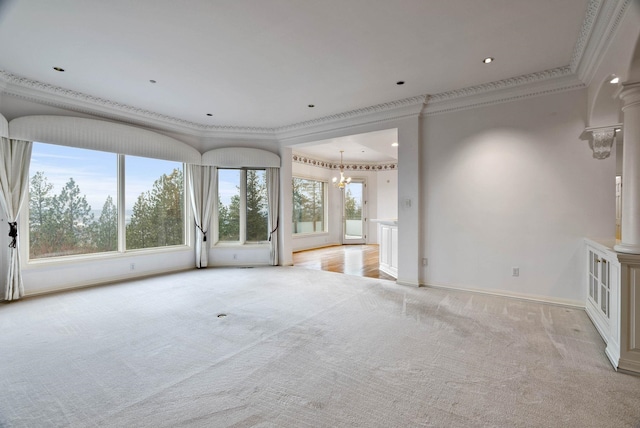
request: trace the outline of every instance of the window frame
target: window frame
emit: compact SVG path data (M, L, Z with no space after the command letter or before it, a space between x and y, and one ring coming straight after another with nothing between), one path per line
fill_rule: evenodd
M291 235L294 239L315 236L320 236L329 234L329 223L328 219L329 213L328 201L329 191L329 183L328 179L324 179L301 175L292 175L292 181L298 179L318 182L323 184L323 195L322 199L323 205L323 231L295 233L292 226L292 231ZM293 211L295 206L292 198L292 219L293 217ZM293 182L292 184L292 195L293 193Z
M116 154L116 170L117 194L114 199L116 203L118 219L117 241L117 249L113 251L35 258L30 258L30 227L29 188L27 192L27 196L21 210L19 222L20 255L24 263L24 268L46 265L64 265L87 261L113 259L128 257L135 254L154 254L190 250L193 245L193 235L194 231L193 218L188 181L186 177L186 162L174 161L182 164L183 180L183 244L137 249L126 249L126 227L125 186L126 177L125 164L125 156L134 156L157 160L164 160L158 158L118 153L105 150L51 143L43 141L33 141L39 143L57 146L64 146L80 150L92 150ZM29 171L29 180L32 175Z
M247 171L251 170L262 171L266 174L267 167L217 167L217 186L215 190L214 205L210 228L213 232L213 242L212 247L239 246L266 246L270 244L268 238L262 241L246 241L247 229L247 213L246 209L247 203ZM220 170L231 170L240 171L240 180L239 222L239 241L221 241L219 238L219 193L220 183L219 176ZM269 231L267 229L267 237ZM267 204L269 203L267 197Z

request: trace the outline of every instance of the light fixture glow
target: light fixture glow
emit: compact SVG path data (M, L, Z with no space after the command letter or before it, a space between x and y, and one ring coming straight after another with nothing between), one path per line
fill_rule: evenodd
M395 142L390 145L393 147L397 147L399 146L398 142Z
M495 59L492 57L487 57L481 61L485 64L488 64L494 61Z
M615 76L616 77L613 77L610 81L611 84L615 84L619 83L620 80L619 77Z
M340 150L341 156L340 154L341 158L339 170L340 170L340 177L333 177L332 181L335 187L336 187L342 190L351 182L351 177L346 177L344 176L343 153L344 151Z
M621 128L615 128L615 132L617 133L621 131Z

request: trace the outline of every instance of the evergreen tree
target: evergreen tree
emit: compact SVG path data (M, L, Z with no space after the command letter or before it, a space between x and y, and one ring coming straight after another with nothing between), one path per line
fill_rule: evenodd
M117 209L110 195L106 200L96 226L95 229L95 237L98 251L113 251L117 250Z
M127 227L127 249L159 247L173 245L178 245L184 242L183 209L184 204L183 177L182 170L174 169L170 175L164 174L154 182L152 189L140 195L134 205L131 221Z
M226 214L219 232L219 241L239 241L240 207L240 199L239 195L233 195L229 204L226 208Z
M151 204L149 191L139 195L133 207L133 211L130 223L126 226L126 245L127 249L135 249L146 248L154 246L157 239L153 239L155 234L153 217L154 213Z
M246 240L250 242L263 241L267 240L269 231L267 226L268 211L267 213L266 175L265 171L247 170L246 197Z
M30 181L29 198L29 213L30 229L29 234L30 240L29 244L30 252L30 257L34 257L39 254L46 252L51 251L48 244L48 234L42 233L47 231L47 223L51 217L52 198L51 193L53 186L47 179L42 171L37 171Z
M53 238L54 250L60 254L71 254L78 253L80 248L90 247L92 243L91 234L94 216L91 212L91 207L88 203L85 196L81 194L80 189L72 177L61 190L59 195L53 197L51 210L52 216L48 225L52 229L46 231Z
M347 220L357 220L361 219L362 208L359 202L353 196L351 190L347 188L345 195L345 216Z

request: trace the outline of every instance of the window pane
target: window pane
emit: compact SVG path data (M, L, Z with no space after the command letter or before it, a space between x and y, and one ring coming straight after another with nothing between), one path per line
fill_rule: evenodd
M219 210L218 214L219 224L219 241L240 241L239 229L240 221L240 183L241 171L230 169L218 169L218 202Z
M125 173L126 249L135 249L160 247L184 244L184 201L183 164L176 162L130 156L125 157Z
M247 242L258 242L268 240L268 220L266 184L266 172L263 170L246 170L247 181L246 220L246 238Z
M84 149L73 148L35 142L33 146L30 168L29 211L29 255L31 259L111 251L117 250L117 158L116 154Z
M297 178L293 177L293 234L325 232L324 212L325 190L326 183L320 181Z

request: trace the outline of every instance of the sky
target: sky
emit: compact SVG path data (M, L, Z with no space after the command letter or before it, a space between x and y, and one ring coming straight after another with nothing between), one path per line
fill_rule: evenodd
M93 211L101 211L108 195L116 202L117 188L117 154L41 143L36 142L33 146L30 168L30 177L39 171L43 171L49 183L53 184L52 194L57 195L65 184L72 178L80 188L81 194L85 196ZM182 168L182 163L131 156L125 156L125 209L128 211L132 209L138 196L142 193L152 188L154 182L163 174L170 174L174 168Z

